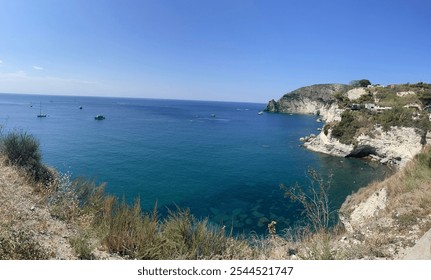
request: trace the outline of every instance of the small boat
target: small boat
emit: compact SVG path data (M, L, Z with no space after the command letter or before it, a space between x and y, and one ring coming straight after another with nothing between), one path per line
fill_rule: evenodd
M105 118L105 116L101 115L96 115L95 118L95 120L104 120Z
M78 108L81 110L84 108L81 106Z
M265 113L263 111L259 111L258 114L259 115L263 115Z
M40 113L36 116L39 118L47 117L47 115L42 113L41 104L40 102Z
M215 114L211 114L211 117L214 118L217 116Z

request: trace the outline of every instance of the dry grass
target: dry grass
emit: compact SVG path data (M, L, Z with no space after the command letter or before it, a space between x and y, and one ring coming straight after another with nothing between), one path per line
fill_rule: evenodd
M136 200L133 207L128 206L124 200L119 204L114 198L107 197L102 217L95 224L103 233L103 244L109 251L129 258L148 259L224 259L244 258L242 254L246 248L246 242L225 235L224 229L210 225L207 220L198 220L187 210L178 210L170 213L166 219L160 220L155 209L152 214L142 213L139 200Z
M431 147L426 147L423 152L417 155L411 162L388 183L388 194L391 201L387 211L397 211L397 216L405 216L408 212L418 218L431 214L431 204L427 203L431 197Z
M21 259L72 258L69 249L65 243L63 236L68 234L67 226L52 219L46 204L46 197L40 193L35 191L30 182L34 182L32 179L27 177L23 171L15 167L7 165L4 158L0 158L0 234L3 238L0 246L3 248L0 258L9 259ZM65 246L60 249L53 248L52 245L59 243Z
M401 170L385 180L381 182L372 184L360 190L346 201L340 210L344 217L348 217L351 213L359 204L365 201L374 193L384 188L387 190L387 201L385 209L375 214L373 218L368 220L361 230L362 238L355 236L351 236L348 238L355 240L356 244L345 247L343 253L346 258L356 257L360 255L364 258L396 258L403 249L414 245L415 241L425 232L430 229L431 221L431 148L428 146Z
M52 253L48 251L39 244L29 233L22 231L13 231L5 230L0 228L0 260L41 260L48 259L52 257Z

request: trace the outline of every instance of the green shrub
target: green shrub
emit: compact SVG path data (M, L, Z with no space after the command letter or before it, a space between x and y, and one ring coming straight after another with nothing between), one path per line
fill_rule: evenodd
M91 247L88 242L87 240L88 238L84 236L78 236L70 239L70 243L72 247L77 255L79 259L86 260L90 260L95 259L94 255L93 255Z
M33 136L24 132L14 132L7 134L3 141L4 152L8 158L9 162L13 165L24 167L33 166L41 163L41 154L39 148L39 143L37 139Z
M382 125L385 130L388 130L391 126L408 127L417 127L418 122L417 122L412 119L412 115L413 111L410 109L405 108L397 106L390 110L386 110L376 116L376 122Z
M51 171L47 167L42 164L41 160L42 158L39 146L39 141L32 135L25 132L11 132L4 137L2 144L3 152L7 157L9 163L25 170L35 181L47 183L51 182L53 178Z
M329 130L330 126L329 124L325 124L323 130L325 135L328 135Z
M356 120L355 116L354 116L353 112L347 110L343 112L341 117L341 121L339 122L333 127L331 135L336 138L341 142L345 144L350 144L354 141L354 137L358 128L360 127Z
M365 79L360 79L362 80L354 80L350 82L350 86L351 85L355 87L368 87L366 86L371 85L371 82L369 80Z

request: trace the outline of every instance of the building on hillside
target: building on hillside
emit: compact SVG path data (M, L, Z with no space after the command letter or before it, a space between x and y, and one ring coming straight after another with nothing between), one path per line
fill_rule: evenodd
M376 107L377 106L373 103L365 103L364 106L364 108L369 110L374 111Z

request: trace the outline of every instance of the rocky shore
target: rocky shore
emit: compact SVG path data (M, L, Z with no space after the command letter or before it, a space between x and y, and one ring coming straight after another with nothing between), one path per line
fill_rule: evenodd
M393 127L388 131L384 131L380 126L375 126L371 134L362 134L356 139L357 145L348 145L340 143L341 142L331 136L331 130L329 130L327 136L323 130L318 136L305 137L303 146L313 151L343 157L352 157L361 158L366 157L373 161L378 161L383 164L388 164L402 167L417 154L421 151L422 147L421 140L421 135L414 128L400 127ZM431 140L427 138L427 143Z
M341 107L337 99L337 95L350 101L354 102L360 98L370 94L363 88L352 88L347 85L335 84L324 84L305 87L296 90L285 95L277 101L271 99L266 108L266 112L283 113L310 114L316 115L323 125L318 135L311 134L300 138L304 147L313 151L327 154L335 156L346 157L367 158L373 161L377 161L381 163L402 167L417 154L419 153L424 145L431 142L430 133L425 133L413 127L404 127L394 126L389 129L383 129L381 125L375 123L373 128L357 136L351 141L356 144L345 144L340 142L337 138L332 136L332 129L325 128L325 124L340 122L342 113L351 108Z

